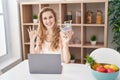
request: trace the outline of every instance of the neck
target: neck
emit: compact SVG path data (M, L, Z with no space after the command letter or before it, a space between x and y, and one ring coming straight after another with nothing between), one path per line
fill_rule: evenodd
M52 35L53 33L52 28L51 30L47 30L47 35Z
M47 30L46 33L46 40L47 42L51 42L52 40L52 35L53 33L52 28L51 30Z

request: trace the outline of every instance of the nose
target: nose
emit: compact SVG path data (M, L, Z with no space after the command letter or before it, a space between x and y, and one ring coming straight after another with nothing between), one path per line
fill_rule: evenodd
M49 18L45 21L47 21L47 23L51 20Z

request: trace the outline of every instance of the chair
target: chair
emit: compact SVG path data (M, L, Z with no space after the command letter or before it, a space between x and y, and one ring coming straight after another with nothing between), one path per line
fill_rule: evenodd
M101 63L106 63L115 64L120 67L120 53L113 49L109 48L99 48L95 50L90 54L91 58L92 56L94 60L95 59L96 62Z

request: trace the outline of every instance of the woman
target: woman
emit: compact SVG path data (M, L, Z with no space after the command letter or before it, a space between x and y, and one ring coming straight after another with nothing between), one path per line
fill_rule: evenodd
M49 7L44 7L41 11L39 15L40 26L38 27L38 31L34 30L34 28L31 29L31 26L28 30L29 35L30 39L30 53L60 53L62 57L62 61L65 61L63 62L68 63L70 60L70 54L69 49L68 45L69 47L69 42L73 34L73 32L72 31L64 32L66 33L61 32L59 26L57 26L57 21L56 14L53 9L52 9ZM36 36L37 38L37 39L36 43L34 43Z

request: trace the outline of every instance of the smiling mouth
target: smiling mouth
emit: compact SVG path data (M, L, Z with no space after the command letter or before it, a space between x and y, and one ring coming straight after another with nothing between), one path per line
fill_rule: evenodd
M53 24L53 23L54 22L50 22L45 25L50 26Z

